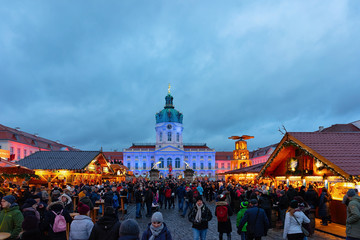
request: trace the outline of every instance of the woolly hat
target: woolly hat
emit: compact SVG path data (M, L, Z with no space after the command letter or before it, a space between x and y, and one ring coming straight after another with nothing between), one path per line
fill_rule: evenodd
M107 206L105 209L104 215L108 216L115 215L115 211L113 207L111 206Z
M16 200L14 196L12 195L6 195L8 196L4 196L2 199L10 203L11 204L15 203L15 199Z
M258 204L258 200L256 199L250 199L249 203L253 205L254 205Z
M22 223L22 227L24 231L30 231L38 228L38 218L37 220L36 216L32 215L29 215L25 217L23 222Z
M349 189L347 193L347 196L349 197L353 197L357 194L356 193L354 189Z
M248 202L246 201L242 202L240 203L242 204L240 204L242 208L244 208L248 206Z
M152 215L151 222L161 222L162 224L163 220L163 217L161 212L156 212Z
M298 208L298 203L299 205L298 201L294 200L293 199L290 203L290 207L294 209L297 208Z
M37 202L33 199L27 199L24 204L23 207L23 209L31 207L35 204L37 204Z
M119 230L119 233L120 237L123 236L137 236L138 238L140 231L139 226L137 222L135 220L131 219L128 219L124 221L121 223Z
M89 206L81 202L79 202L78 207L78 213L82 215L86 215L90 210L90 208L88 207Z

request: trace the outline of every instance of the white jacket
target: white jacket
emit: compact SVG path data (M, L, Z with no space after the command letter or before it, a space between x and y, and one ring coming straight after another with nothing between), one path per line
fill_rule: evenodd
M286 213L285 220L284 228L283 237L285 240L287 238L287 234L291 234L302 233L301 226L301 225L303 222L308 223L310 222L309 218L301 211L296 211L294 214L294 216L291 216L289 212ZM295 219L296 216L297 222Z

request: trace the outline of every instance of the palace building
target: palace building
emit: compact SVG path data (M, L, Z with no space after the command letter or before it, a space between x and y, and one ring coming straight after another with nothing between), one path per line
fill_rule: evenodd
M174 108L173 97L169 90L165 100L165 104L164 109L155 114L156 123L155 127L156 135L156 142L152 144L133 144L130 148L124 149L122 158L124 167L125 166L137 176L147 177L152 168L160 170L160 177L167 177L170 175L176 178L184 177L184 170L189 168L194 170L195 177L202 178L215 179L215 150L208 147L205 143L193 144L183 143L183 114ZM110 159L115 154L109 152L104 154Z

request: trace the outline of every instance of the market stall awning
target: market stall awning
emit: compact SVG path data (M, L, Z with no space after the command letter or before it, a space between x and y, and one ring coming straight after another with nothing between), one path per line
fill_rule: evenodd
M265 164L266 163L262 163L258 164L242 168L229 171L226 172L221 175L232 174L251 173L259 173L259 172Z
M32 170L25 167L19 166L13 166L11 167L0 167L0 174L5 174L35 174L35 171Z

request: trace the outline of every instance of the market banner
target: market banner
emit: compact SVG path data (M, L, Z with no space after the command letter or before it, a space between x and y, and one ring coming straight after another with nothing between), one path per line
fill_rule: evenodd
M6 150L0 149L0 158L10 158L10 151Z

